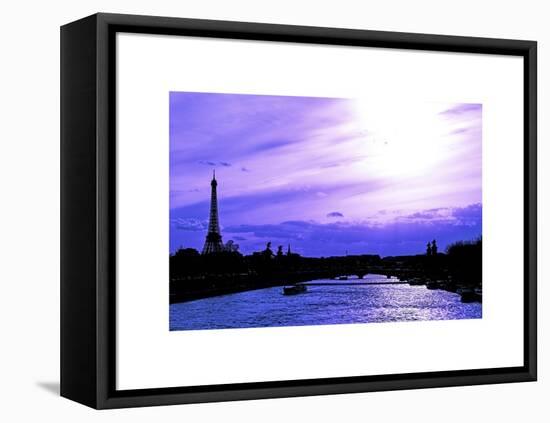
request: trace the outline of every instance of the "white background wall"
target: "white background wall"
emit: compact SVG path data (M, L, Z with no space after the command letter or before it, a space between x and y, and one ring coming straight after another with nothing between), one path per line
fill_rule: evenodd
M449 2L421 0L353 1L265 0L205 0L193 2L156 0L30 2L21 0L2 3L0 85L0 257L0 418L4 421L151 421L289 421L402 421L415 422L516 421L547 422L550 418L548 400L550 369L545 360L548 349L547 333L550 322L548 290L545 284L549 269L543 262L549 251L550 229L544 218L550 211L550 191L543 188L549 177L550 148L545 141L550 134L550 124L546 118L550 115L550 27L544 1L471 1ZM539 382L533 383L453 388L180 406L96 412L57 396L59 377L59 99L59 26L97 11L356 28L524 39L533 39L539 42L539 341Z

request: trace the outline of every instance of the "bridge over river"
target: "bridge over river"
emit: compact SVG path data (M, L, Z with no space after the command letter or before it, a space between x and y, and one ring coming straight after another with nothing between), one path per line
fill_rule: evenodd
M371 266L367 267L359 266L343 266L339 268L312 270L291 270L283 272L275 272L271 274L250 274L208 275L194 279L171 280L170 291L170 303L175 303L228 294L277 286L300 284L308 286L342 286L379 285L403 285L408 284L411 278L420 276L416 269L393 267ZM368 280L368 275L378 275L388 279L379 281ZM349 280L339 278L349 278Z
M347 286L370 285L403 285L410 283L406 281L390 281L392 282L384 281L385 282L379 281L375 281L371 282L309 282L299 283L300 285L311 286Z

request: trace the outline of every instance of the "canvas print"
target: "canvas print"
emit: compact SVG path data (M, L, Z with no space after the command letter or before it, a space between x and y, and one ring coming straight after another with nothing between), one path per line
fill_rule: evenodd
M187 92L169 93L170 157L170 178L169 327L171 331L341 324L358 324L482 318L482 104L383 100L372 98L335 98Z

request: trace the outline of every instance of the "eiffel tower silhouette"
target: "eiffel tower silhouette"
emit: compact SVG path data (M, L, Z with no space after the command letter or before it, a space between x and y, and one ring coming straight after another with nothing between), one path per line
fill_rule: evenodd
M217 198L217 182L215 176L215 169L213 172L213 178L211 182L211 192L210 213L208 231L203 249L201 254L209 254L222 252L224 249L219 224Z

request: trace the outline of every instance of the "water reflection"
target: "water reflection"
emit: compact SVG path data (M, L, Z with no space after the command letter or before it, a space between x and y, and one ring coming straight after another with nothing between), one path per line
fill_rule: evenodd
M363 280L352 280L342 281L341 286L336 285L334 280L320 280L314 282L329 282L334 285L321 286L309 286L306 293L288 296L282 295L282 286L215 297L177 304L170 305L170 330L185 330L317 325L408 321L470 319L482 317L482 303L462 303L459 295L441 290L428 290L424 286L394 285L365 285L360 283L388 282L385 276L369 275Z

